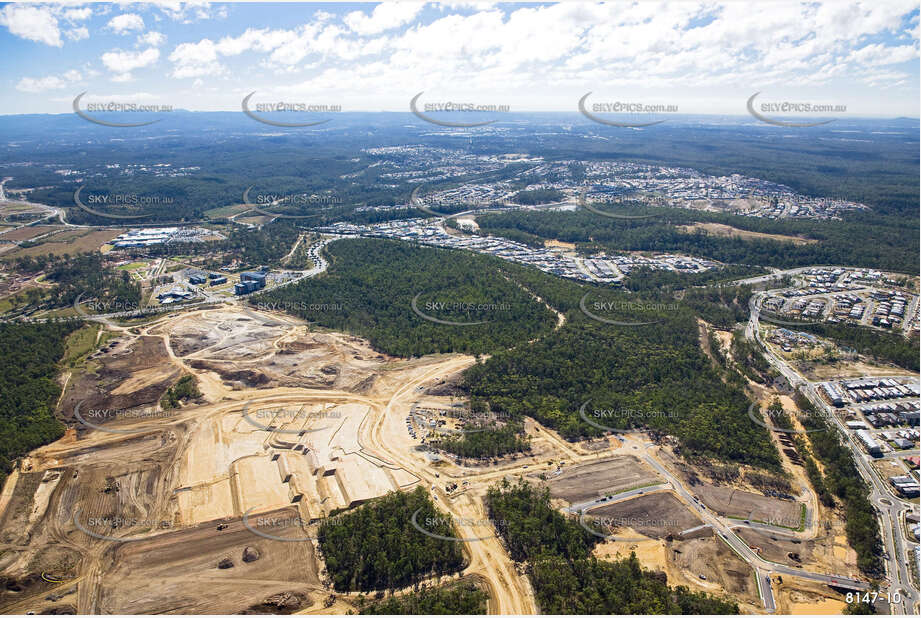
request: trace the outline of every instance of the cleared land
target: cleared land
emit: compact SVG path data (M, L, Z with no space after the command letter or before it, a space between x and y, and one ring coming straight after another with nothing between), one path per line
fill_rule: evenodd
M797 245L812 244L818 242L816 239L809 239L793 236L748 231L723 224L715 223L696 223L689 225L675 226L683 231L688 232L693 232L701 230L709 235L727 237L746 239L763 239L790 242Z
M590 512L591 517L612 530L612 534L617 534L616 529L629 528L644 536L656 539L668 537L677 537L681 532L701 525L701 520L683 504L670 491L662 491L648 494L602 506Z
M63 226L49 226L38 225L34 226L29 226L11 230L0 235L3 240L18 241L22 241L31 239L53 231L65 229Z
M706 506L720 514L726 516L755 521L772 522L798 522L801 518L801 507L799 502L772 498L728 487L719 487L707 484L703 484L694 488L696 493Z
M559 475L546 482L552 497L562 499L572 504L592 500L602 496L613 494L658 481L658 475L650 468L633 456L622 456L590 463L577 465L566 469ZM530 475L531 480L539 480L536 475Z
M14 257L45 255L50 253L57 256L61 255L95 251L112 239L124 232L124 230L90 230L79 229L53 235L46 240L41 240L37 246L22 248L6 253L3 257Z

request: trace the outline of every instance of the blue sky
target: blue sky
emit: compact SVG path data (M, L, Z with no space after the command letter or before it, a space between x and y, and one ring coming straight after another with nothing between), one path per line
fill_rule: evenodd
M766 100L846 105L848 116L919 116L919 15L917 2L899 1L839 2L820 3L762 2L643 2L524 4L394 2L381 4L333 3L0 3L0 113L70 113L73 97L87 90L84 102L112 101L167 105L194 110L239 110L242 97L257 90L255 100L341 105L344 111L408 111L409 98L423 90L427 100L509 105L512 111L576 111L578 98L591 90L593 100L675 105L683 113L745 114L745 100L758 90Z

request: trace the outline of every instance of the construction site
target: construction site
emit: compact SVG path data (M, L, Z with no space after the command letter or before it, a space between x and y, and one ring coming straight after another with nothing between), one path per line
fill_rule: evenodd
M553 505L570 517L598 522L605 538L594 549L601 559L636 554L646 568L665 573L670 584L732 597L746 613L764 613L755 567L721 537L725 521L742 527L738 534L759 557L824 572L857 572L837 522L820 529L817 517L826 515L813 497L780 498L707 480L706 471L686 467L666 443L656 443L640 432L571 443L528 417L524 424L532 450L487 461L465 461L431 448L424 438L433 427L452 432L472 427L457 383L475 358L454 354L405 359L381 355L359 337L316 330L292 317L223 305L156 317L140 325L108 324L103 345L89 356L83 370L65 374L58 413L70 426L64 438L32 452L7 481L1 504L0 609L7 613L343 613L356 610L356 596L332 592L318 549L316 529L330 517L391 492L426 487L440 509L461 521L482 522L460 531L468 563L462 574L485 583L491 613L537 613L533 592L519 565L513 563L488 522L483 498L487 489L503 479L520 478L549 488ZM777 598L778 609L793 608L802 596L823 593L836 603L840 592L811 582L801 590L787 578ZM183 376L193 376L199 395L177 408L163 409L163 394ZM755 520L779 525L757 528ZM808 502L807 521L799 521Z

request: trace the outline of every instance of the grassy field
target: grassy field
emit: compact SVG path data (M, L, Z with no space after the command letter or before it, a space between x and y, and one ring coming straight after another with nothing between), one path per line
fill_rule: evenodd
M234 204L208 210L203 214L212 219L228 217L251 209L252 206L245 204Z
M149 264L146 262L134 262L126 264L120 265L116 267L119 270L129 270L127 271L137 270L145 267Z
M63 363L69 366L73 366L81 359L95 349L97 336L101 326L98 324L93 323L91 324L86 324L69 335L65 343L65 351L63 359Z
M62 226L49 226L37 225L35 226L31 226L23 227L7 232L3 236L3 240L20 241L28 240L55 230L64 229Z
M104 244L125 231L121 229L82 229L78 230L70 230L54 235L46 241L40 241L37 245L30 247L23 247L3 255L3 259L14 259L19 257L52 254L57 256L67 254L73 255L97 250Z

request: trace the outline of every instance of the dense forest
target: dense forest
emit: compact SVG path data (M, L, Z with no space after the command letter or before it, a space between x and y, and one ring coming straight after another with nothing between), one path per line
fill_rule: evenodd
M140 285L132 280L129 273L103 266L104 256L97 252L73 255L22 257L14 261L15 269L19 272L32 274L45 271L45 280L58 284L47 289L33 290L32 306L42 305L47 308L60 307L72 305L79 298L81 302L91 302L97 311L88 308L87 313L105 313L138 309L141 298Z
M546 204L560 201L565 197L563 193L556 189L534 189L532 190L525 190L517 192L512 199L514 203L526 205Z
M59 438L64 433L64 425L54 416L54 407L61 390L55 378L58 372L58 363L64 354L66 337L81 326L75 323L28 324L0 323L0 433L0 484L11 470L13 461L35 448Z
M826 504L835 500L840 502L844 512L846 536L851 547L856 551L858 568L869 576L878 577L883 574L883 565L880 555L883 547L874 507L868 497L870 489L860 475L853 458L853 454L849 447L841 442L840 434L833 425L819 414L811 402L802 393L796 392L795 401L800 410L804 413L801 417L806 429L823 431L811 431L808 436L812 446L811 453L823 464L824 476L817 469L812 473L820 487L825 488L820 494Z
M677 436L687 456L713 457L768 468L778 467L777 454L764 429L747 421L748 400L738 384L726 384L701 349L694 307L655 295L652 304L634 294L586 285L486 256L415 246L394 241L351 239L330 244L332 264L325 275L255 297L325 326L367 336L376 350L407 356L435 352L491 352L493 356L469 369L463 382L474 406L487 406L490 413L516 422L529 415L571 440L599 436L603 431L580 417L579 406L591 399L591 407L630 412L612 415L607 426L617 428L643 427ZM483 325L461 327L430 323L412 312L411 301L421 291L440 290L447 300L508 302L512 310ZM469 457L489 457L527 446L516 430L506 429L443 440L444 449ZM729 313L745 302L747 291L729 289L724 296L694 296L694 304L708 314L716 311L710 306L727 301ZM588 304L609 307L595 311L616 320L655 322L641 327L621 327L599 322L582 313L579 302L589 293ZM532 299L532 293L565 316L563 327L553 331L553 313ZM476 320L477 315L442 313L438 317L456 321ZM310 310L324 305L342 307L336 311ZM423 293L419 302L441 297Z
M654 573L643 569L634 553L627 559L609 561L596 559L591 554L593 546L599 539L552 508L548 489L540 490L521 480L514 485L505 480L488 490L486 501L491 521L498 522L497 529L513 560L525 563L542 614L738 614L738 604L704 593L692 592L685 587L670 588L664 573Z
M458 583L435 587L424 587L417 591L361 605L360 614L389 615L479 615L487 613L488 593L475 583L463 581Z
M417 522L426 522L425 528L438 535L454 537L454 530L446 516L436 509L424 488L418 487L413 492L395 492L325 521L320 527L318 538L329 576L336 591L359 591L393 590L408 586L428 577L453 573L463 568L464 560L460 543L438 539L424 534L411 525L412 515L418 511Z
M530 438L524 435L523 423L514 421L493 429L485 429L462 434L449 434L434 438L430 442L431 446L467 458L495 458L509 453L524 452L530 450Z
M612 411L601 424L615 428L643 427L677 436L685 455L711 457L773 469L779 465L776 452L764 430L747 421L745 411L750 404L739 384L726 384L700 348L699 331L693 311L681 303L669 305L653 304L651 312L634 296L614 291L597 290L566 280L541 277L542 273L531 274L527 286L567 316L564 327L529 345L499 352L470 368L465 375L465 385L474 400L485 400L492 412L516 418L527 414L571 439L596 436L602 431L580 417L579 408L590 400L589 410ZM600 303L629 308L643 305L644 312L609 313L607 317L656 323L639 326L615 326L593 320L579 310L580 300L586 292Z
M253 297L254 302L274 303L294 314L325 327L352 332L368 338L375 349L394 355L411 356L442 352L463 352L479 354L510 347L547 333L554 324L554 315L509 278L513 266L496 258L465 252L421 247L390 240L346 239L328 245L331 267L323 275ZM436 323L423 318L419 313L444 321L461 325Z
M642 219L629 220L604 217L585 210L566 212L515 211L482 215L476 219L482 232L534 243L549 239L575 243L584 250L677 252L707 258L730 264L752 265L782 268L816 265L862 266L907 273L916 272L919 250L917 234L902 219L863 215L843 221L774 220L677 209L648 208L636 206L617 210L626 214L654 214L659 216ZM745 238L711 235L701 230L687 231L676 226L712 221L750 231L809 238L816 242L800 243L763 238ZM854 238L861 238L862 242L854 243Z

